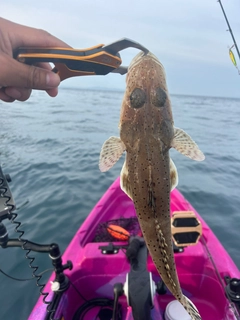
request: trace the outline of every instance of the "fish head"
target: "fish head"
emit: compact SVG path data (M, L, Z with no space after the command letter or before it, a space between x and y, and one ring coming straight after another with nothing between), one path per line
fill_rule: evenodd
M167 88L165 71L163 66L157 58L151 53L146 54L141 52L133 59L129 67L126 79L126 89L122 104L120 119L120 135L127 147L127 143L133 144L135 140L139 138L139 135L150 135L170 146L171 139L173 138L173 123L170 99Z

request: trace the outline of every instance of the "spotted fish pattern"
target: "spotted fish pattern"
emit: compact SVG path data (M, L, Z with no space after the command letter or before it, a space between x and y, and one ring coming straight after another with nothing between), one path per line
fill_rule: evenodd
M121 187L133 201L144 238L154 263L165 284L174 296L185 308L193 320L200 320L201 318L198 311L191 301L186 297L182 293L176 271L173 253L170 217L170 192L178 183L177 169L169 155L169 149L172 147L193 160L202 161L205 157L191 137L182 130L174 127L170 100L167 87L164 68L157 58L151 52L147 54L141 53L135 57L130 65L126 80L126 89L123 99L120 117L120 137L111 137L104 143L100 154L99 167L102 172L109 170L118 160L126 150L126 158L120 175Z

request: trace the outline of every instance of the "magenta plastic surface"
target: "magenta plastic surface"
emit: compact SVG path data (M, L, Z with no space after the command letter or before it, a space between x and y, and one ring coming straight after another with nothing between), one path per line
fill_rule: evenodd
M102 297L113 299L113 285L117 282L124 283L130 268L125 255L122 251L114 255L103 255L98 248L102 244L92 242L99 223L113 219L117 219L121 217L131 217L135 215L135 210L132 202L119 187L119 177L107 191L93 209L74 237L63 255L63 263L70 259L73 264L73 269L66 272L70 280L86 300ZM175 189L171 194L171 212L191 210L195 212L203 227L203 234L198 244L185 248L184 253L174 254L180 283L184 294L189 297L199 310L203 320L236 320L232 309L226 297L222 284L225 276L240 278L239 270L208 226L178 190ZM69 289L65 292L58 307L55 317L66 320L71 320L78 307L85 302L71 284ZM156 295L154 299L154 308L152 312L152 319L162 319L167 304L174 299L171 293L163 295ZM40 297L29 318L31 320L43 320L46 314L46 306ZM123 311L123 319L132 320L131 308L127 306L126 296L121 296L120 301ZM148 261L148 270L151 271L155 282L159 281L159 276L150 257ZM87 314L86 320L95 319L98 310L97 308ZM52 276L44 290L50 292L50 280L54 280ZM217 269L217 273L207 252L209 251Z

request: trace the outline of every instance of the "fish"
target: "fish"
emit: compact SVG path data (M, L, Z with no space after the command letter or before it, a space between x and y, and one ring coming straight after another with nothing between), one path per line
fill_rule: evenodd
M168 92L164 67L154 54L141 52L131 61L126 78L126 88L121 108L119 125L120 137L111 136L103 145L100 154L99 167L102 172L109 170L120 158L122 153L127 152L120 176L120 184L122 189L133 201L143 236L153 261L163 281L175 298L182 304L193 320L200 320L201 316L195 306L182 292L176 270L173 252L170 215L170 192L178 185L178 175L176 167L169 154L170 148L174 148L184 155L196 161L203 161L205 156L188 134L181 129L174 127L170 98Z

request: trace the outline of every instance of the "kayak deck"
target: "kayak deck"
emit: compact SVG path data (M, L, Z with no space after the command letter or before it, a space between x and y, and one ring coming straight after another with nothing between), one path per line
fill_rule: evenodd
M130 270L130 265L123 250L119 250L116 254L103 254L99 247L106 246L107 242L95 242L97 230L101 223L120 218L127 219L136 216L134 205L127 195L121 191L118 178L107 191L93 209L74 237L63 255L63 262L72 261L73 269L65 272L71 282L68 289L63 295L59 304L54 318L67 320L74 319L74 315L80 306L94 298L104 298L113 299L113 285L118 282L125 283L127 274ZM171 194L171 212L180 211L193 211L202 224L202 236L196 245L186 247L183 252L175 253L176 268L183 293L196 305L203 320L213 319L218 320L224 319L229 320L238 319L234 316L234 311L226 297L224 288L226 284L225 277L234 278L239 278L239 270L208 226L181 193L175 189ZM164 312L168 303L175 299L168 290L165 295L156 294L154 298L154 307L151 312L152 319L164 319ZM30 320L45 319L46 311L46 306L40 297L29 318ZM119 297L119 302L122 307L122 319L133 319L131 309L128 305L125 295ZM150 256L148 256L147 267L155 283L161 280ZM95 319L101 307L97 307L90 310L83 319ZM50 283L54 278L53 274L45 288L44 292L51 292ZM117 245L127 243L117 241ZM48 300L53 295L50 293Z

